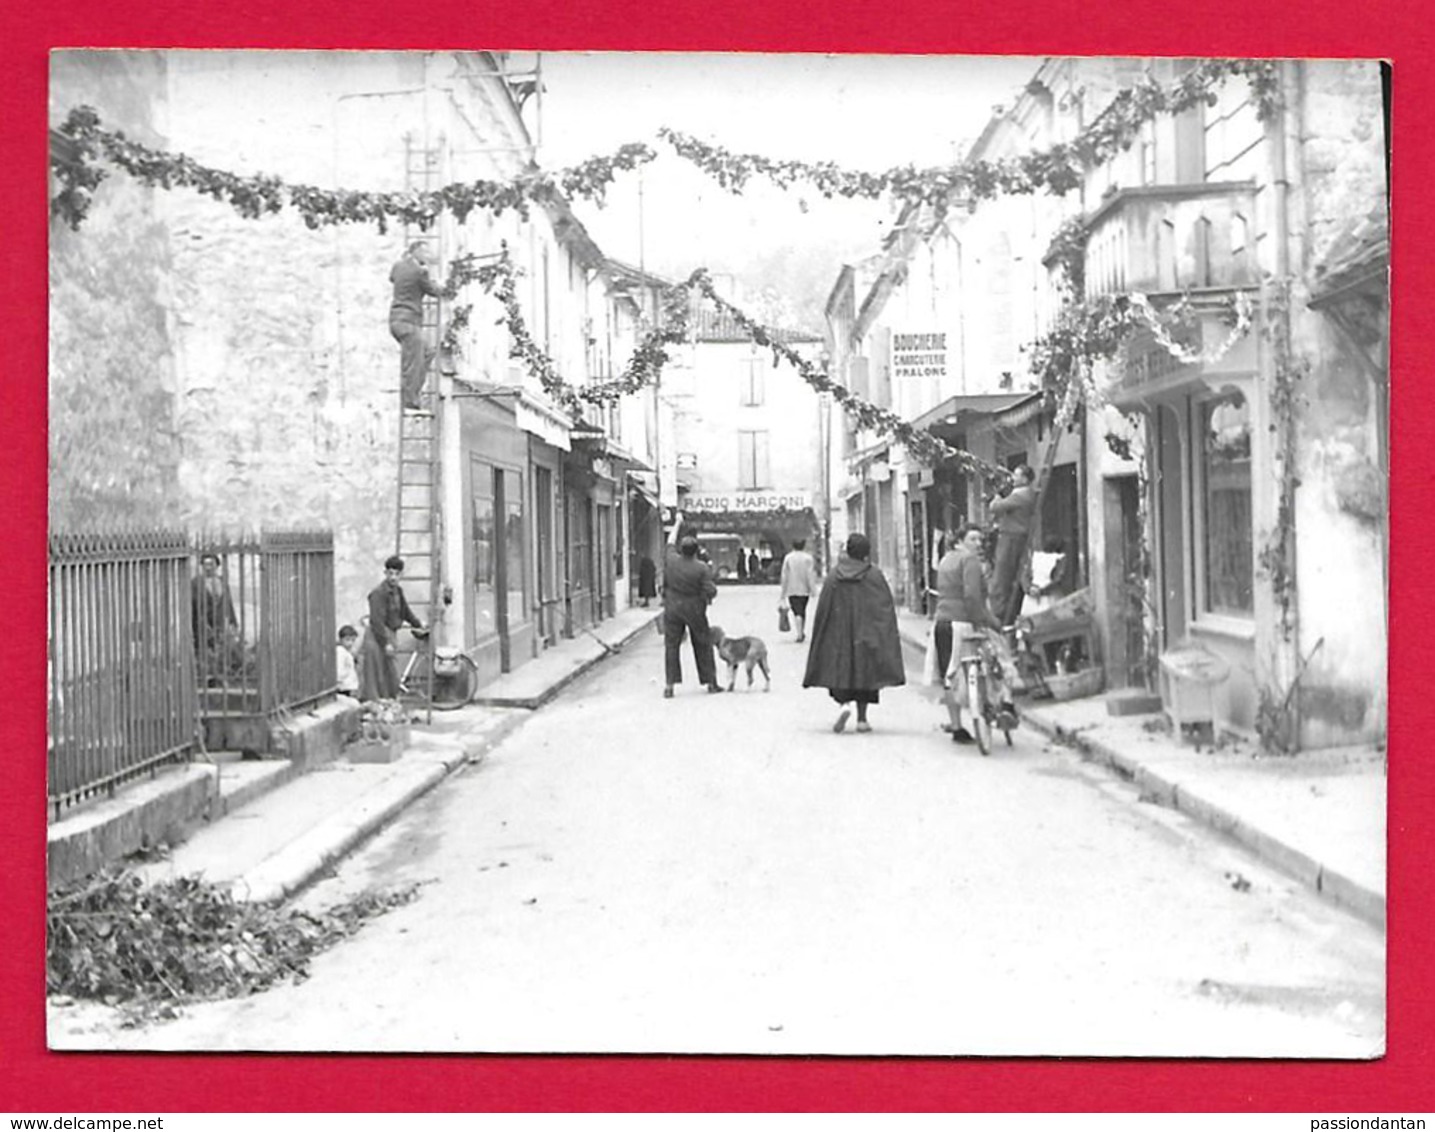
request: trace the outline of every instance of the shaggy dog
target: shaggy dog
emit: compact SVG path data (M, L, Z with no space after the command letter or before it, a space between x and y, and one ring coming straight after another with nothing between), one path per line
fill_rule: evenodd
M729 675L728 692L733 690L739 665L745 666L748 687L752 687L754 666L760 668L765 681L764 691L770 691L770 677L767 660L767 649L765 643L756 636L728 637L719 626L710 626L710 639L720 658L727 664Z

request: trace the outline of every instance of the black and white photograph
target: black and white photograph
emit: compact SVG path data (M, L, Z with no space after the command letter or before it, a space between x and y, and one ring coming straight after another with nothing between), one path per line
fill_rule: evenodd
M50 1050L810 1056L1379 1059L1386 1051L1386 906L1390 68L1377 59L384 50L73 49L50 52L46 1036Z

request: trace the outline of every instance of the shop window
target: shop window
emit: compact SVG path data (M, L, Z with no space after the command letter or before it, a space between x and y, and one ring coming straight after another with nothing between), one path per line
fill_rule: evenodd
M1254 570L1252 524L1251 429L1249 405L1243 395L1234 393L1198 406L1202 440L1199 448L1202 564L1202 608L1205 613L1248 618L1253 615L1253 578Z
M505 578L507 609L507 626L515 626L527 621L528 607L526 590L527 574L525 567L526 538L524 526L522 477L517 473L496 471L495 476L503 476L505 522L503 551L506 563Z
M479 640L497 633L496 604L496 536L492 470L490 466L475 460L471 466L472 552L473 574L472 596L475 635Z

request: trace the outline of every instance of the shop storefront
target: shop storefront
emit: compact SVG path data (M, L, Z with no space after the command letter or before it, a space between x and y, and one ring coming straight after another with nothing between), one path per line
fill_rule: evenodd
M748 492L714 495L691 495L680 504L687 528L693 532L708 555L721 584L778 582L781 562L796 540L804 540L809 550L814 547L821 531L809 492Z

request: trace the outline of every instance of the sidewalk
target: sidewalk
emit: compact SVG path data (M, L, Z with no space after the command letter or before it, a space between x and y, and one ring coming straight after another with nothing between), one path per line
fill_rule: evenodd
M1241 843L1261 858L1370 921L1385 924L1386 775L1384 753L1372 748L1348 748L1304 753L1291 757L1262 756L1253 746L1240 742L1215 752L1174 741L1158 715L1110 716L1103 695L1063 702L1027 700L1019 704L1023 725L1071 746L1137 784L1145 798L1178 810ZM922 615L899 610L899 630L906 643L923 650L930 622Z
M159 860L146 863L136 871L148 881L198 874L208 881L231 885L236 898L259 901L291 897L448 775L480 762L485 754L531 716L531 710L653 624L657 609L627 609L590 631L559 643L515 671L484 687L479 701L457 710L433 712L431 724L414 723L409 744L402 756L389 763L355 762L344 756L296 776L287 760L246 762L224 755L213 766L196 761L163 779L123 792L105 805L121 809L163 789L193 789L193 779L204 778L217 799L217 819L200 826Z

